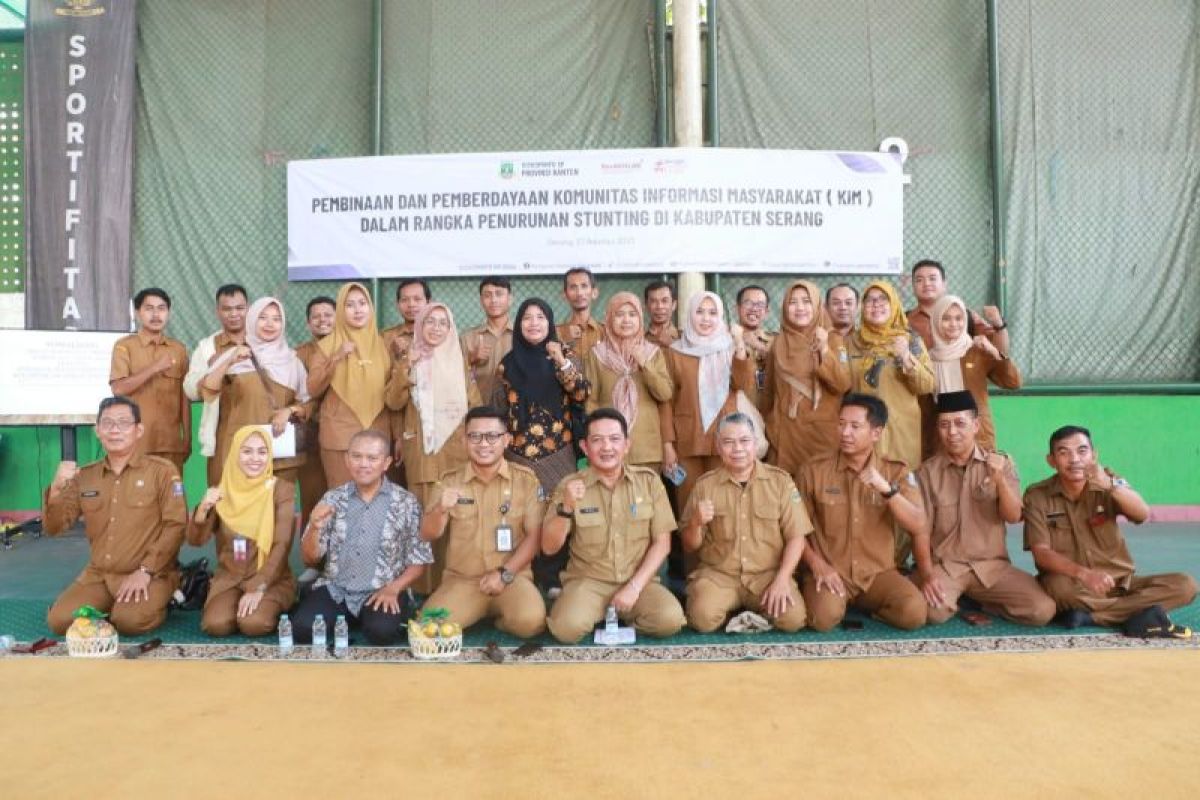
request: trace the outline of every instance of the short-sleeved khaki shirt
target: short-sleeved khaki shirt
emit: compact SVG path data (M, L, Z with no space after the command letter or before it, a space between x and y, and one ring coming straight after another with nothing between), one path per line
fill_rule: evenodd
M1110 491L1090 483L1076 501L1068 498L1057 475L1027 487L1024 497L1024 544L1027 551L1038 545L1046 545L1056 552L1087 568L1101 570L1114 578L1118 586L1128 588L1134 572L1134 563L1117 522L1118 508Z
M941 564L949 575L957 577L973 571L984 586L990 586L1009 568L1005 523L1000 514L998 488L987 465L988 451L977 446L967 464L959 467L943 452L925 461L917 472L926 514L932 525L931 550L935 564ZM1015 493L1019 491L1019 481L1012 459L1007 459L1003 479Z
M446 534L447 542L445 565L446 573L458 577L476 579L501 567L527 536L541 527L545 506L545 497L535 473L527 467L502 461L497 475L489 481L482 480L471 463L443 474L430 495L429 508L434 508L440 503L444 489L451 488L461 492L457 504L449 511ZM498 549L497 528L505 524L511 528L511 549L502 551ZM522 574L530 575L528 567Z
M814 530L793 480L786 471L760 462L744 487L723 467L705 474L696 483L683 514L682 526L686 527L697 511L697 502L707 499L714 504L714 518L702 528L702 541L698 554L702 566L697 569L709 577L731 586L743 585L755 591L761 591L775 576L785 547L792 540L809 534Z
M840 452L835 456L811 462L802 468L799 477L799 489L815 528L809 542L838 573L843 581L866 592L877 574L895 568L895 519L881 494L863 484ZM884 478L898 485L902 496L918 506L922 501L916 477L903 462L883 458L874 452L865 466L874 466Z
M186 451L182 428L183 382L189 367L188 353L182 343L165 335L151 336L143 331L118 339L113 347L109 383L131 376L151 366L165 353L174 361L168 369L153 376L129 396L138 404L145 433L140 443L140 450L147 453L181 453Z
M657 473L648 468L626 465L612 491L601 482L598 474L590 468L569 475L560 482L551 499L549 507L555 509L563 502L567 483L580 478L586 486L584 497L574 504L570 541L570 558L563 578L585 578L618 583L627 582L637 570L653 540L668 536L677 526L662 482Z

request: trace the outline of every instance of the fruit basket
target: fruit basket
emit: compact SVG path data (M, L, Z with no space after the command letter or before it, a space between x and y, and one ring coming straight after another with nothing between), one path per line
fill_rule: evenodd
M91 606L82 606L73 613L75 618L65 635L68 652L71 657L88 658L108 658L118 654L119 636L111 624L104 618L105 614Z
M443 608L424 609L418 619L410 620L408 624L408 639L411 653L415 658L423 660L450 660L458 657L462 649L462 629L460 625L449 620L449 612Z

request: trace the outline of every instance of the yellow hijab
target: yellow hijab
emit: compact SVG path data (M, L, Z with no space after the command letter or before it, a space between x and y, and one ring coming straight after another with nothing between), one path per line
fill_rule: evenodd
M223 523L238 535L254 541L257 547L257 568L261 568L273 544L275 523L274 485L273 466L270 459L260 476L251 479L244 473L238 462L240 448L249 437L258 436L266 442L269 459L272 455L271 438L257 425L242 426L235 432L230 449L225 458L219 486L222 495L215 508Z
M320 350L331 359L347 341L355 343L357 350L335 366L330 386L344 404L349 406L363 427L368 429L384 408L384 397L391 357L376 327L375 313L370 294L362 284L352 282L341 286L336 299L336 315L333 332L319 341ZM370 317L362 329L352 328L346 321L345 305L348 294L356 288L363 293L370 308Z
M909 328L907 319L895 287L889 281L877 280L868 284L862 292L863 304L860 319L861 324L855 335L862 350L869 354L868 361L878 358L888 359L893 355L892 342L897 336L909 336ZM881 327L867 322L865 301L867 294L874 287L885 293L889 299L890 312L887 320Z

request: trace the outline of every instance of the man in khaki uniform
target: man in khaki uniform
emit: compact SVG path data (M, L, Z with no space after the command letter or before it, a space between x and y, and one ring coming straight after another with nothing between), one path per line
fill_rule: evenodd
M166 292L157 288L147 288L138 292L134 299L134 306L139 322L139 332L118 339L113 347L109 383L114 395L127 396L139 405L145 436L137 443L142 452L168 459L180 472L191 450L192 434L190 403L183 390L183 382L189 363L186 349L180 342L165 335L164 331L169 319L171 302Z
M399 360L406 355L412 343L414 323L417 315L433 298L427 281L416 277L400 280L396 292L396 308L401 317L401 323L381 330L380 334L393 359ZM402 448L404 429L403 412L389 412L390 436L392 440L392 464L387 473L388 479L400 486L407 487Z
M853 333L859 305L859 295L857 289L846 283L838 283L827 290L825 296L825 305L833 325L832 331L837 333L844 340L849 338Z
M511 285L509 279L497 276L484 277L479 286L480 303L486 315L485 322L462 332L460 339L462 351L466 356L484 404L490 405L495 402L494 394L498 384L496 373L501 359L512 350L513 327L509 315L511 304Z
M646 330L646 338L663 348L669 347L680 338L680 332L672 322L677 308L677 300L674 287L670 282L660 279L647 284L644 290L643 297L649 318L649 323Z
M62 461L44 498L43 529L52 537L71 527L82 514L90 547L90 562L48 610L47 625L57 635L65 634L78 607L88 605L109 613L111 623L121 635L140 635L160 626L165 619L168 603L179 582L177 556L184 537L187 514L183 486L178 469L171 461L139 452L138 443L145 433L137 403L125 397L109 397L100 404L96 430L106 458L78 469L73 461Z
M769 297L765 289L755 284L741 287L736 296L738 322L742 328L742 338L755 366L755 385L754 392L751 396L757 406L762 410L761 396L765 385L767 361L770 348L779 333L766 330L765 323L769 314Z
M1048 623L1055 614L1055 604L1032 576L1012 566L1007 555L1005 525L1021 521L1022 509L1019 480L1012 460L1000 453L985 450L975 442L980 425L974 399L969 390L939 394L937 401L937 432L941 451L923 463L917 473L931 534L914 536L914 554L918 568L914 576L929 605L928 622L943 623L957 611L958 597L963 594L980 603L985 611L1021 624L1040 626Z
M844 397L839 414L839 455L807 463L800 471L799 489L815 528L802 557L806 567L801 591L809 611L809 625L817 631L827 631L842 620L849 604L869 613L881 621L908 631L926 624L927 604L920 590L897 570L895 563L895 529L897 524L911 532L924 532L926 522L916 478L903 462L881 458L875 450L887 421L887 407L880 398L851 392Z
M591 315L591 306L598 298L599 292L594 275L588 268L578 267L567 271L564 276L563 295L572 309L566 321L556 326L556 331L559 341L570 347L576 355L580 363L584 362L589 352L605 335L604 325Z
M491 406L477 406L466 413L464 434L469 461L464 467L444 473L434 489L421 526L421 538L431 542L446 535L445 568L439 588L426 600L426 608L447 608L451 619L465 628L486 617L496 617L496 627L520 638L531 638L545 630L546 607L540 593L533 582L530 564L539 547L545 497L535 474L530 468L509 462L503 457L510 439L502 412Z
M757 461L754 423L741 412L728 415L718 424L716 438L723 466L699 478L684 511L681 536L685 551L698 551L700 566L688 577L687 616L689 626L702 633L710 632L723 625L729 614L743 607L766 615L777 629L794 633L805 625L806 609L793 575L799 564L806 537L813 529L791 476L782 469Z
M314 410L304 423L306 430L304 434L307 458L299 469L299 480L301 499L302 524L306 525L313 508L327 489L323 466L320 458L318 413ZM306 309L306 322L312 338L296 348L296 355L308 371L314 362L319 340L332 333L336 312L336 300L327 296L318 296L309 300Z
M1052 433L1047 461L1057 474L1027 488L1025 495L1025 547L1032 552L1042 586L1064 613L1062 621L1066 626L1119 624L1158 605L1162 611L1190 604L1197 593L1197 583L1191 576L1180 573L1138 576L1116 519L1118 514L1139 525L1149 517L1149 507L1126 480L1100 465L1087 428L1066 425Z
M640 634L663 637L675 634L685 622L683 610L673 595L657 581L656 573L670 551L670 534L677 526L661 481L653 470L624 463L630 445L625 418L616 409L599 408L589 416L582 445L590 466L562 480L549 503L554 512L542 528L542 549L548 556L558 552L571 534L569 563L563 574L563 588L547 619L551 634L562 643L577 643L604 617L608 606L613 606L622 620L630 622Z

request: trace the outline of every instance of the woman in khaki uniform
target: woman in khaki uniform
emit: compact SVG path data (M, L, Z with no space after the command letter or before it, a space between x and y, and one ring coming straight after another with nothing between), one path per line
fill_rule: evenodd
M293 533L295 492L293 483L273 476L271 443L258 426L244 426L234 433L224 464L219 487L210 487L188 521L187 542L193 546L203 546L215 532L218 567L212 579L201 619L201 629L210 636L225 636L238 633L249 636L265 636L275 631L280 614L292 606L295 595L295 583L288 564L288 553Z
M971 394L976 403L980 425L975 441L986 450L996 450L996 436L988 399L987 385L989 381L1005 389L1019 389L1022 384L1022 377L1016 365L984 335L971 336L968 329L969 312L962 298L945 294L934 306L931 313L931 333L934 344L929 352L937 383L936 394L966 390ZM937 449L936 425L928 423L923 428L925 458L933 455Z
M465 415L470 408L482 402L469 365L464 356L451 311L444 303L426 304L415 319L412 345L397 363L394 374L387 387L386 407L403 414L402 450L408 489L424 509L442 475L465 464L467 456L463 432ZM423 594L430 594L439 585L445 556L445 539L440 539L434 549L434 563L414 587Z
M785 294L781 311L782 329L768 353L765 380L761 403L772 448L768 460L794 477L806 462L836 454L839 442L838 421L840 398L850 388L850 373L847 354L841 336L832 331L832 324L824 309L820 289L810 281L798 280L791 285Z
M879 280L871 283L864 289L860 325L846 344L851 367L852 391L876 396L883 400L888 410L888 420L876 450L884 458L903 462L914 470L921 463L921 415L917 397L935 391L935 381L929 357L920 336L910 330L896 290L888 281Z
M672 398L672 382L662 350L645 338L641 303L634 293L620 291L610 299L606 310L604 338L591 349L584 361L585 376L592 389L586 404L588 414L600 407L614 407L624 416L629 428L630 450L626 457L626 463L660 470L663 461L662 428L667 423L665 402Z
M274 436L282 435L288 422L299 423L308 418L309 412L306 368L283 338L286 325L283 307L276 298L264 297L254 302L248 310L246 320L246 344L226 350L214 363L199 385L201 398L207 402L219 396L219 411L214 459L223 465L229 452L234 433L246 425L269 425ZM298 468L307 459L303 451L294 456L273 461L273 473L279 480L290 484L296 480Z
M707 291L694 294L689 302L682 335L666 352L668 368L672 378L672 398L668 404L669 423L664 430L664 471L670 473L677 463L687 474L676 490L679 507L685 507L692 488L701 475L721 465L715 446L715 431L718 420L738 409L738 391L753 393L755 389L755 366L742 339L740 326L728 327L725 322L723 305L718 295Z
M376 429L390 437L389 419L384 400L385 390L392 373L392 358L376 326L375 315L369 293L361 283L347 283L338 291L333 332L319 341L308 376L308 391L314 403L319 403L319 431L321 455L328 487L334 488L352 480L345 458L350 438L361 430Z

